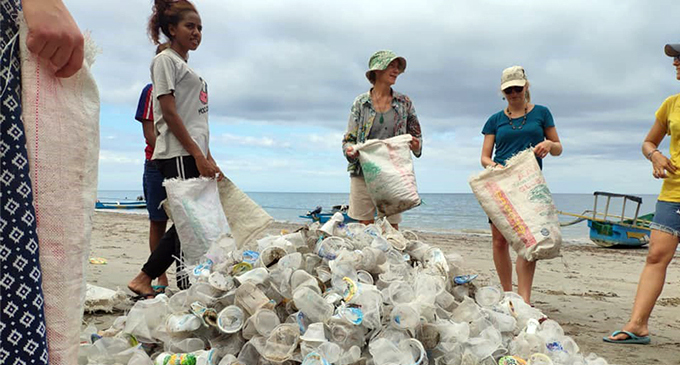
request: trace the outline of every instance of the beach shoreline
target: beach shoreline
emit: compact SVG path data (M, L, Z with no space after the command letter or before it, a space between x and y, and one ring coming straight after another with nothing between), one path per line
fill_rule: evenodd
M561 258L538 263L532 299L537 308L562 325L566 334L574 338L583 354L594 353L605 358L611 364L680 364L680 311L680 269L678 252L669 268L664 289L650 320L652 344L644 346L605 344L602 337L623 326L627 319L632 305L639 275L645 261L647 249L606 249L591 245L568 244L563 247ZM128 281L137 274L148 256L148 218L144 215L97 211L94 216L90 258L104 258L107 264L88 264L86 279L88 283L112 289L118 288L130 294L126 287ZM416 231L421 241L439 247L446 253L457 253L462 256L468 273L480 275L475 282L477 286L498 285L491 257L491 235L480 233L437 233ZM93 323L99 330L108 328L116 317L124 315L123 310L112 313L85 314L84 323ZM293 231L303 224L275 222L264 233L275 235L284 230ZM170 274L172 288L174 285L174 274Z

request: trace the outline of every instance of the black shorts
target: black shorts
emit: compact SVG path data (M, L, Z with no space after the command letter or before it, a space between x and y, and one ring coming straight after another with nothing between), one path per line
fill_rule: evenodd
M200 176L195 159L191 156L181 156L168 159L156 159L152 161L156 164L156 167L166 179L178 177L182 179L194 178Z

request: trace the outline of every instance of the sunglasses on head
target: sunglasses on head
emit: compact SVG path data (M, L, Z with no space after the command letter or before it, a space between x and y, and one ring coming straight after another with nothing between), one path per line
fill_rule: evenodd
M524 87L522 86L513 86L505 89L502 91L506 94L517 93L521 93L524 89Z

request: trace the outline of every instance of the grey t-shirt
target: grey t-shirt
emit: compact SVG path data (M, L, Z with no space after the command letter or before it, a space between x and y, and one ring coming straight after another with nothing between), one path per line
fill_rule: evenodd
M174 94L177 112L189 134L206 157L208 152L209 131L208 122L208 95L206 82L191 69L183 58L172 49L168 48L154 57L151 67L151 77L153 84L154 101L153 105L154 111L154 124L157 136L153 159L164 159L189 155L168 127L161 110L160 103L156 101L160 95Z
M377 112L367 139L385 139L390 138L395 136L395 126L397 117L396 112L394 108L390 107L388 111L381 113Z

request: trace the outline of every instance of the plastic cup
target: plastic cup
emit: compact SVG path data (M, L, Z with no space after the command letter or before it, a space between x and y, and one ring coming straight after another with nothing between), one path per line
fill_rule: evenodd
M235 277L235 281L236 280L241 284L242 284L248 281L253 283L257 285L257 284L261 284L265 282L269 277L269 273L266 268L260 267L243 273Z
M304 358L301 364L304 365L329 365L330 363L322 356L319 353L315 352L309 352Z
M217 325L218 329L224 333L228 333L229 334L237 332L243 327L244 321L244 313L241 308L234 305L231 305L224 308L218 315L217 321Z
M188 290L183 290L178 292L173 295L168 300L168 306L171 312L179 313L185 311L188 305L189 301L188 297L189 293Z
M374 280L372 275L367 271L363 270L358 270L357 273L357 279L359 283L374 285Z
M397 328L405 330L409 329L411 330L416 328L420 323L420 315L418 311L412 306L408 304L397 304L393 309L390 316L391 320L391 324Z
M298 346L300 334L297 325L293 324L281 324L274 328L267 340L262 355L265 359L274 362L282 362L288 360Z
M168 332L173 333L193 332L201 327L202 323L200 319L196 316L192 314L183 314L179 315L170 315L166 321L166 325Z
M269 246L263 250L260 254L258 261L258 266L265 268L270 269L276 265L277 265L280 259L281 259L288 254L285 249L281 247L275 246Z
M235 298L235 304L243 308L246 313L250 315L254 314L256 310L268 303L269 299L256 285L249 281L247 281L240 286L236 291Z
M489 286L478 289L475 294L475 298L477 302L480 306L488 308L493 306L499 303L503 296L503 293L497 288L492 286Z
M233 278L231 276L225 277L221 272L212 272L208 278L208 283L214 288L223 291L229 291L235 287Z
M388 288L388 299L393 305L409 303L414 300L413 289L410 284L403 281L395 281L390 284Z
M259 334L265 337L269 336L273 329L280 324L279 318L275 312L269 309L260 308L252 317L255 328Z
M187 338L177 342L171 341L168 344L167 350L172 353L187 353L206 349L204 341L199 338Z
M291 275L290 280L291 289L293 292L301 286L305 286L310 288L319 294L321 294L321 291L317 283L317 279L313 276L303 270L297 270Z
M326 337L323 323L317 322L318 323L313 323L309 325L304 333L300 338L300 340L308 342L323 342L328 341Z
M553 365L553 361L546 355L541 353L537 353L530 356L527 363L529 365Z
M318 292L307 286L302 286L293 292L293 298L295 306L301 311L313 322L322 322L333 315L334 307L325 301Z

